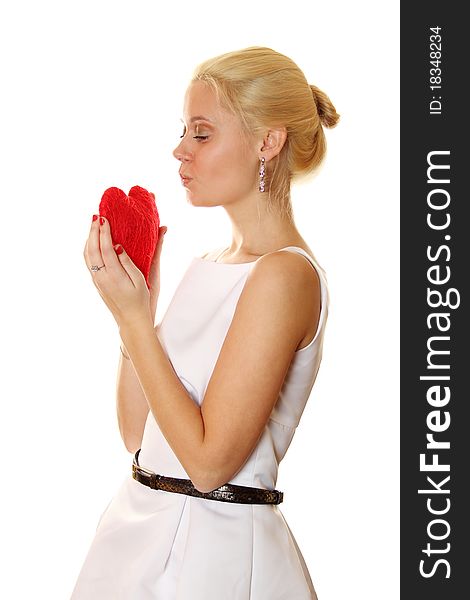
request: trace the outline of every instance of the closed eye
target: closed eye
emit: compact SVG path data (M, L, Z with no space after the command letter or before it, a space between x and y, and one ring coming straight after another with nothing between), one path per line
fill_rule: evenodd
M208 138L210 136L202 136L198 135L200 136L193 136L195 140L196 139L200 139L204 140ZM183 138L185 134L184 134L179 137L182 138Z
M208 135L202 136L204 135L195 135L197 136L193 136L193 139L201 140L205 140L208 139L209 136ZM183 138L187 131L185 126L183 132L183 134L179 137L182 138ZM196 134L197 132L197 126L196 128Z

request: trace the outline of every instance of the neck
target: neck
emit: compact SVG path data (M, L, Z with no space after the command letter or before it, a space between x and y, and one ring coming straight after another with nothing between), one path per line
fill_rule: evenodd
M262 202L259 198L255 201L244 205L234 204L224 206L232 225L232 240L230 245L224 253L224 258L234 258L257 257L273 251L279 248L301 242L301 237L293 221L287 216L281 215L280 211L273 209L271 211L267 209L266 202Z

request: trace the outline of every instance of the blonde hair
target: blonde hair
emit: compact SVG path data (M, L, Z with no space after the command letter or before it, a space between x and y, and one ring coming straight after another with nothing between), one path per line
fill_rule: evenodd
M293 222L290 194L291 181L310 174L321 164L326 152L326 141L323 127L333 128L339 120L339 116L327 95L314 85L309 85L303 72L290 58L267 47L252 46L238 51L229 52L204 61L195 68L191 81L203 81L213 89L221 106L239 117L247 140L270 127L287 127L287 139L280 153L271 161L273 165L266 163L265 179L268 190L268 209L276 208Z

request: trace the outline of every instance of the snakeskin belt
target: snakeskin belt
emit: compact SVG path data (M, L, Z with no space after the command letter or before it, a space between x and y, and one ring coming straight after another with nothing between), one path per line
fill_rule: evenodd
M183 494L206 499L227 502L247 504L280 504L283 500L283 492L276 490L270 490L245 486L241 486L227 483L216 489L206 493L201 492L195 488L191 480L178 478L168 477L160 475L140 466L138 462L139 449L135 454L132 467L132 477L137 481L151 488L171 492Z

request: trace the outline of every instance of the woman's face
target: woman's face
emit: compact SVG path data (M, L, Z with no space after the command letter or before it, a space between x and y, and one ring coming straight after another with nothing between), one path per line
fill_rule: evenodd
M238 118L225 110L218 104L214 91L202 82L192 82L185 95L182 129L182 140L172 153L181 163L179 174L185 178L181 181L186 190L188 199L193 205L202 206L224 205L238 201L257 190L259 161L255 144L248 145L243 139L241 124Z

